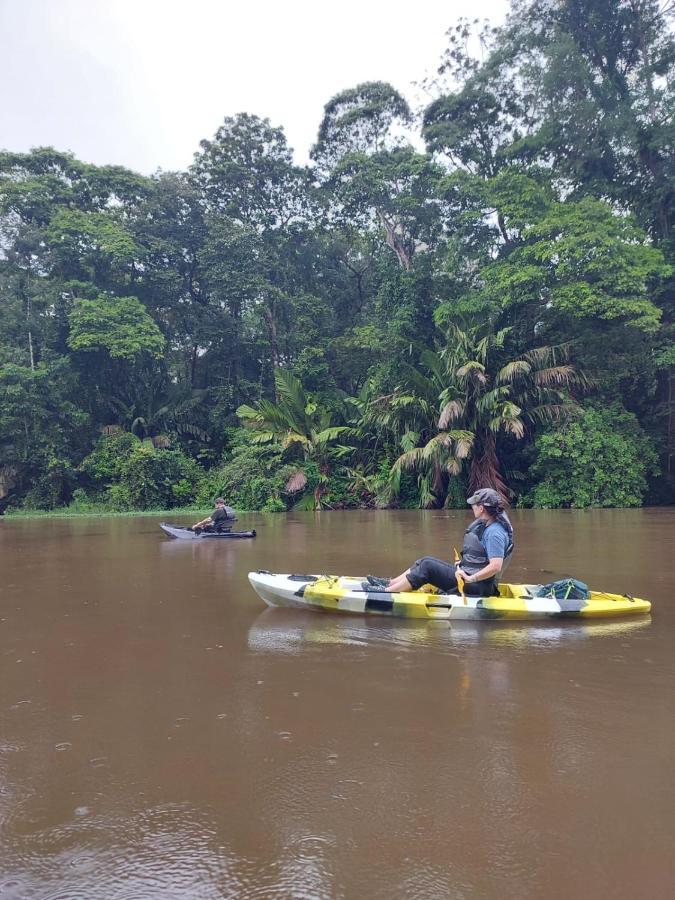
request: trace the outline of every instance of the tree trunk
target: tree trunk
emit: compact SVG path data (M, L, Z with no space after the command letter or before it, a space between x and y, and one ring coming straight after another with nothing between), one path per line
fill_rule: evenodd
M29 289L27 289L22 279L21 284L21 292L25 302L27 331L30 367L33 372L35 368L34 351L32 332L30 322L32 310ZM31 276L27 275L27 279Z
M396 254L402 267L407 271L411 268L412 255L408 253L399 234L396 229L396 225L389 220L382 211L378 209L377 212L378 217L385 230L385 242Z
M195 387L196 368L197 362L197 356L198 346L195 344L192 349L191 357L190 370L190 381L191 387Z
M264 316L268 329L268 334L270 345L270 351L274 370L280 367L280 360L278 344L278 338L276 325L273 310L265 303ZM280 399L277 391L275 379L275 402L278 403Z
M507 503L510 492L503 478L496 448L496 439L494 433L489 430L479 436L476 449L473 455L470 468L469 485L470 494L481 488L491 488L497 491Z

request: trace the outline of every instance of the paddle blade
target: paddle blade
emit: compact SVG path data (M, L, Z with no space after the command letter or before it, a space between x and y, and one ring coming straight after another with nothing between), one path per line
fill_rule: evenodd
M463 601L464 605L467 605L467 599L464 591L464 587L465 583L463 578L457 574L456 578L458 587L460 591Z

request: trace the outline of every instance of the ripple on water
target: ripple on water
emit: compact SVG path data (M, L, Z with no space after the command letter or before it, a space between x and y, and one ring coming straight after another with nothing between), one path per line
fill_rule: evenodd
M108 897L120 900L191 900L222 900L223 896L239 897L241 885L237 872L238 860L224 852L217 839L215 827L196 816L190 807L178 805L167 805L143 811L130 816L125 812L113 817L85 815L86 807L74 809L72 821L58 824L9 843L13 872L7 872L0 884L0 897L4 900L87 900ZM227 884L228 891L223 895L222 884Z

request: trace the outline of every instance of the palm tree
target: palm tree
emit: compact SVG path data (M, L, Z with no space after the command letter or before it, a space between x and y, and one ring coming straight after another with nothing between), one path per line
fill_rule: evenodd
M153 373L146 370L138 373L136 378L128 385L124 396L107 396L107 405L115 412L118 423L102 427L103 434L113 434L128 431L157 448L167 448L171 446L171 434L186 435L204 442L210 441L210 435L193 420L204 400L205 391L195 389L186 383L172 383L164 373Z
M517 440L523 439L529 427L562 419L576 413L579 408L569 392L574 385L585 385L585 378L568 363L569 346L544 346L532 349L513 359L505 359L504 343L510 328L481 335L477 328L465 331L454 325L449 332L447 346L439 353L424 351L421 355L421 363L429 373L428 377L416 375L412 392L397 391L388 401L389 418L398 411L414 410L402 440L404 451L395 462L393 472L396 478L404 468L422 472L422 504L427 505L445 493L448 476L457 476L468 462L468 487L471 492L480 487L493 487L506 499L509 493L499 461L498 444L500 434L510 435ZM421 411L427 419L425 432L416 432ZM436 419L430 429L428 420L432 408ZM415 386L424 388L423 393L414 393ZM415 444L406 449L405 440ZM435 404L430 400L435 390Z
M276 396L280 399L276 404L264 399L260 400L254 407L243 405L238 408L237 415L255 431L251 442L258 444L278 442L287 455L296 458L300 456L305 464L311 460L319 466L319 481L310 499L312 508L319 509L326 504L324 500L333 458L349 453L350 449L336 444L338 438L354 434L355 430L348 426L336 426L331 424L331 411L320 408L305 391L298 379L285 369L275 369ZM307 475L304 466L300 464L284 486L289 494L301 491L307 484ZM302 500L297 506L302 506Z
M445 433L442 440L436 440L438 433L439 399L448 384L447 368L440 354L425 348L420 353L421 370L402 360L398 363L402 379L401 384L392 394L370 398L364 416L364 425L366 432L374 427L378 433L389 434L404 452L390 472L389 497L397 496L400 488L400 477L403 468L417 468L420 500L421 507L435 506L446 491L451 442L465 440L467 436L461 430ZM405 458L410 460L410 465L404 465L399 461ZM426 447L426 454L417 453ZM411 465L416 457L419 464Z

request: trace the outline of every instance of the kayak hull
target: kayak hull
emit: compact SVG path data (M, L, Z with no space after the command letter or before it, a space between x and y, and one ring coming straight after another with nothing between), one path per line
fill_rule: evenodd
M217 532L205 532L195 533L188 527L164 523L160 523L160 527L167 535L180 540L217 540L232 539L253 538L257 535L255 530L235 532L234 531L215 533Z
M249 573L249 580L253 588L269 607L309 608L333 612L381 615L407 618L467 620L537 620L553 618L599 618L650 613L651 605L648 601L621 595L592 591L588 600L561 600L532 596L539 585L499 584L500 596L476 597L432 593L423 590L399 593L383 593L363 589L364 577L277 574L262 571Z

